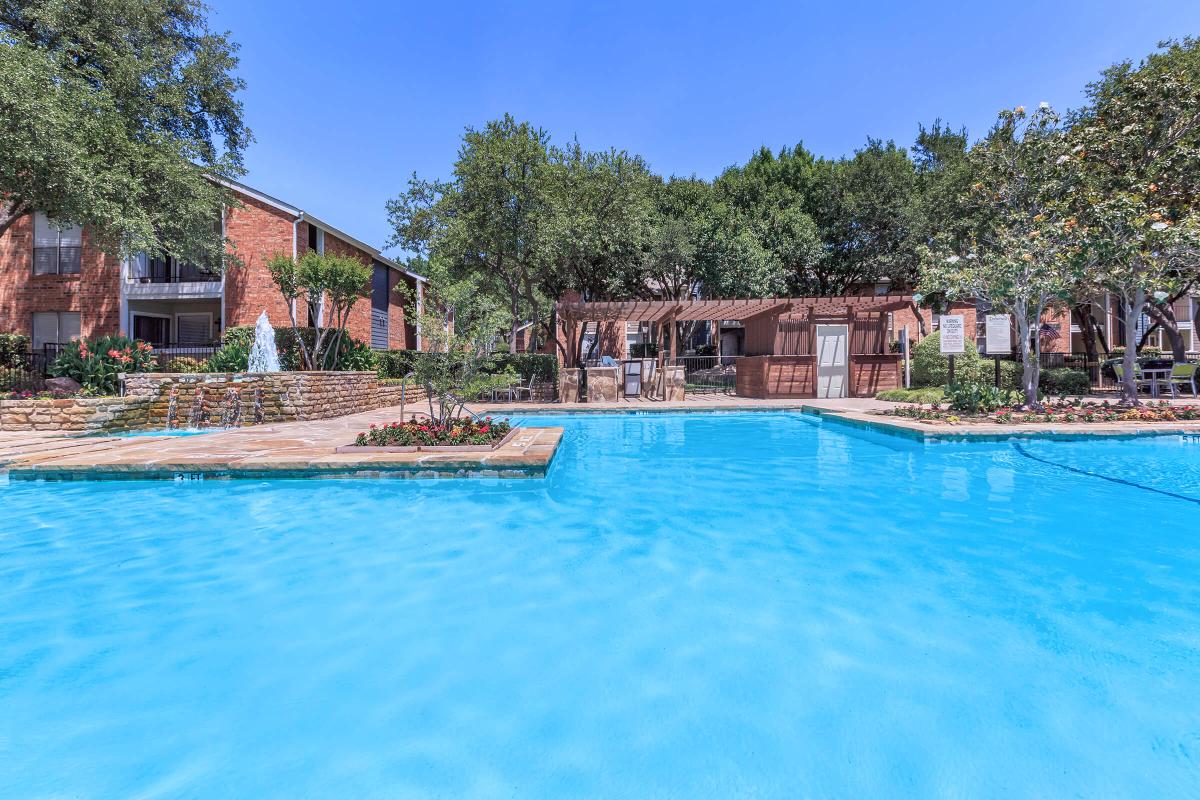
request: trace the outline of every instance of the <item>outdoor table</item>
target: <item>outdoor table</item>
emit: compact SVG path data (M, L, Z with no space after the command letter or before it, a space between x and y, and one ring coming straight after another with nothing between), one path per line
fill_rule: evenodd
M1170 377L1171 379L1172 368L1144 368L1141 370L1142 380L1150 382L1151 396L1155 398L1159 397L1159 385L1160 381L1167 383L1168 388L1171 388Z

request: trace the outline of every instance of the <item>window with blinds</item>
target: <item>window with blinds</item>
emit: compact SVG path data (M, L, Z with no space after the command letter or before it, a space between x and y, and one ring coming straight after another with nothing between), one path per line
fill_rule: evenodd
M36 212L34 216L34 258L33 267L35 275L60 274L79 274L81 268L82 226L62 226L49 219L43 212Z

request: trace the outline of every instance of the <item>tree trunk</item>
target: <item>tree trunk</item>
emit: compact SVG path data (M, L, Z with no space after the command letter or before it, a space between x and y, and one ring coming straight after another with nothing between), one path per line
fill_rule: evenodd
M30 213L31 209L25 204L21 202L13 203L5 202L0 204L0 238L20 219Z
M928 335L928 332L923 315L919 306L915 301L912 305L919 331L919 333L922 338Z
M1032 333L1028 306L1024 303L1018 303L1014 308L1018 331L1023 370L1022 375L1022 386L1025 396L1024 406L1040 410L1042 407L1038 397L1040 374L1040 339L1035 339ZM1040 306L1037 318L1040 325Z
M1160 305L1151 303L1147 307L1147 312L1156 325L1166 332L1172 351L1173 358L1176 363L1185 363L1187 358L1185 345L1174 314L1174 310L1171 303Z
M1079 304L1072 307L1072 315L1080 329L1084 344L1088 366L1098 363L1099 355L1097 348L1098 336L1098 327L1093 314L1091 302Z
M1138 289L1133 292L1132 298L1125 297L1124 315L1125 335L1125 351L1123 361L1122 402L1131 405L1139 405L1135 372L1138 340L1137 341L1136 323L1142 312L1146 299L1144 290Z

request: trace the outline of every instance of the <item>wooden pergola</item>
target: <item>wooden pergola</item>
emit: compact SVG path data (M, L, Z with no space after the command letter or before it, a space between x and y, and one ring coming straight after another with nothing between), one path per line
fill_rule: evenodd
M821 297L775 297L769 298L690 300L683 301L659 300L604 301L594 302L559 302L556 308L558 318L564 326L568 342L577 341L579 323L630 322L666 324L670 332L669 357L675 359L677 351L677 322L745 321L766 315L777 317L806 317L810 319L852 319L858 314L894 311L913 307L913 296L905 294L871 294Z

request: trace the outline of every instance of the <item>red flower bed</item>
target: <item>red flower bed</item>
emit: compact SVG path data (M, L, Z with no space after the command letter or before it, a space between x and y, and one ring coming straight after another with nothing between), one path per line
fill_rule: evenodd
M929 408L919 406L905 406L880 413L924 421L953 423L988 422L1008 424L1039 423L1167 422L1200 421L1200 405L1173 406L1166 402L1130 407L1111 404L1106 401L1101 403L1089 402L1062 402L1046 405L1043 411L1002 408L990 414L972 415L941 408L938 403Z
M502 440L513 428L507 421L494 421L489 417L479 420L457 420L452 423L442 425L427 421L394 422L383 426L372 425L368 430L358 434L354 445L378 447L491 445Z

